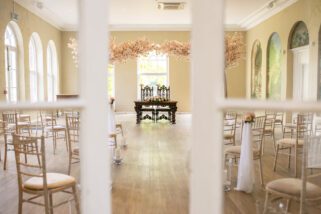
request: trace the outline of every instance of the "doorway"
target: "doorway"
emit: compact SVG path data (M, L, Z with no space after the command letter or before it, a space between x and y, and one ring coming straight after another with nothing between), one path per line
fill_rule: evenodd
M310 76L309 69L309 46L304 46L298 48L292 49L293 55L293 99L297 101L306 101L310 99L309 74Z

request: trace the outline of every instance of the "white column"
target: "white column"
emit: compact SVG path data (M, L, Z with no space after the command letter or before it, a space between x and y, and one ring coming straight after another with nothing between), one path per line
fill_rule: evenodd
M190 212L194 214L207 213L223 213L222 206L223 202L222 169L222 158L223 154L222 147L222 115L219 111L214 100L224 97L224 81L223 77L224 67L224 56L223 51L224 39L223 16L224 7L223 6L223 0L194 0L192 7L192 69L192 103L193 125L193 138L191 168L191 173Z
M83 214L107 214L111 213L110 191L110 185L111 181L110 174L109 151L107 147L107 109L108 105L107 94L108 34L108 15L109 9L108 0L80 0L80 13L79 50L80 57L79 61L80 77L80 98L85 102L85 106L81 114L81 146L80 144L81 174L81 206Z

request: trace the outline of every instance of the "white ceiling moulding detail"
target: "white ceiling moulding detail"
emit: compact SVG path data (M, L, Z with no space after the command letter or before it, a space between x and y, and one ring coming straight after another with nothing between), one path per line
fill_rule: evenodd
M121 24L117 25L110 25L110 30L113 31L191 31L191 25L189 24L177 24L179 25L174 24L170 24L166 25L167 24L151 25L143 25L145 24L139 25L126 25Z
M239 23L239 27L248 30L256 26L269 18L283 10L288 7L297 2L299 0L272 0L258 10L254 12L248 16Z
M47 8L45 6L43 1L33 1L15 0L15 2L29 11L42 19L53 26L59 30L63 30L64 29L60 26L64 26L66 24L62 22L61 22L59 18L57 18L57 15ZM52 17L56 17L56 19L54 18Z
M244 28L242 28L238 25L230 24L226 24L224 25L225 31L246 31L246 29Z

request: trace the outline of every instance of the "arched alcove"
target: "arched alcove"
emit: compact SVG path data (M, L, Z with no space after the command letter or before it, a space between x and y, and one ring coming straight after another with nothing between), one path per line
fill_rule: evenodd
M308 29L306 25L303 21L298 21L297 24L296 22L292 28L289 39L289 49L294 49L300 47L305 46L309 44L309 34Z
M281 83L282 85L281 78L281 66L282 48L281 41L278 33L272 33L272 34L269 39L267 49L267 71L266 76L266 97L270 99L279 100L281 99Z
M310 53L309 46L309 32L306 24L302 21L297 21L293 26L289 35L288 43L288 47L290 50L288 55L288 74L290 74L289 72L293 72L293 78L287 78L288 86L292 84L292 95L294 100L300 100L298 101L307 100L312 100L312 93L311 89L314 88L310 85L316 83L311 83L312 75L309 71L309 51Z
M259 40L256 40L253 44L252 48L251 57L251 98L262 98L262 51L261 44Z

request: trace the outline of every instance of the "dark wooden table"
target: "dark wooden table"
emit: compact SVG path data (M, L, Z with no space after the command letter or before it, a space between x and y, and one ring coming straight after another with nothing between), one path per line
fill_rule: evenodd
M177 109L177 101L134 101L135 105L136 117L136 123L139 124L140 124L141 120L142 120L143 106L146 107L156 107L155 110L156 112L157 107L169 107L170 111L170 116L169 121L173 124L177 123L176 122L176 114L175 116Z

